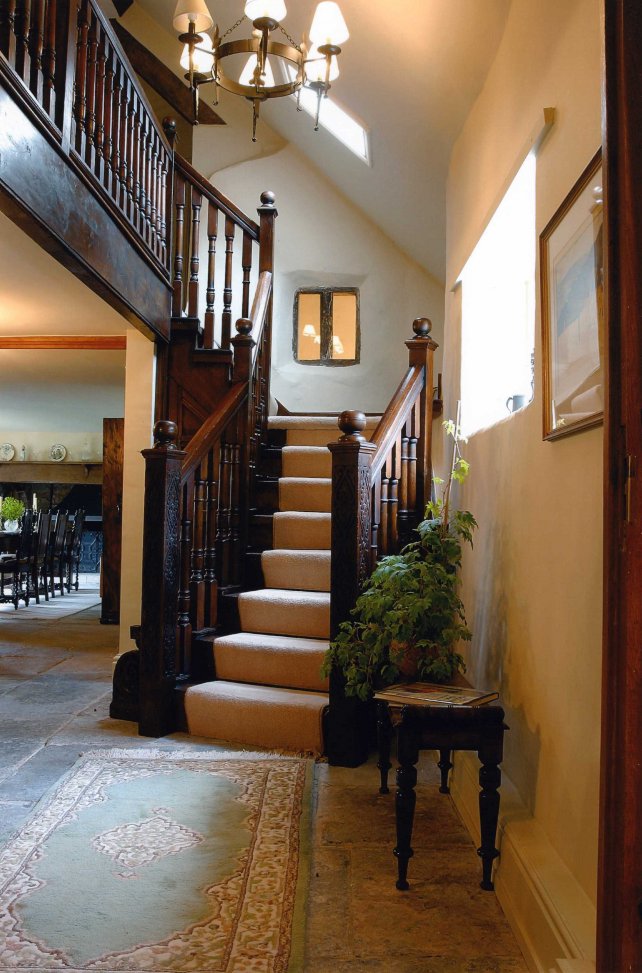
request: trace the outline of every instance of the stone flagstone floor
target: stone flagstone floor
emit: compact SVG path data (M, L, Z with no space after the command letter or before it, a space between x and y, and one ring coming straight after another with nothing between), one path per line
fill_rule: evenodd
M306 936L306 973L526 973L526 965L494 894L479 890L479 863L474 847L449 798L438 793L436 768L429 755L422 754L414 835L415 854L409 868L410 891L401 894L394 886L394 795L379 796L375 757L356 771L317 764L314 800L313 852ZM211 742L176 734L158 741L138 737L135 724L108 719L112 660L116 650L118 628L99 624L99 607L77 611L71 594L67 603L71 613L64 618L22 617L20 611L0 615L0 843L19 827L36 803L73 764L80 754L93 747L211 747Z

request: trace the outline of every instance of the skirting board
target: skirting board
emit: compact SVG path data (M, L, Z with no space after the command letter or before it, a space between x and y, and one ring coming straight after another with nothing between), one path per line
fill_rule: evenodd
M596 911L594 905L550 843L544 831L523 805L509 779L502 773L500 817L498 832L498 846L500 853L494 876L496 894L517 938L530 970L534 973L588 973L595 970L595 945ZM474 754L460 751L455 754L451 783L451 796L476 845L480 843L479 824L479 762Z

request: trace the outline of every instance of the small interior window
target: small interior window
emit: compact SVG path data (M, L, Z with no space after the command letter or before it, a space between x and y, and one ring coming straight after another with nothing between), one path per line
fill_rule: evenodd
M358 363L360 354L359 293L356 288L317 288L298 290L295 295L294 308L294 335L293 348L295 360L305 364L347 365Z

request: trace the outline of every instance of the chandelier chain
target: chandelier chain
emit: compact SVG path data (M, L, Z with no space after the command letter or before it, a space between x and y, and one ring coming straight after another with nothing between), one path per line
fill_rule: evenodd
M220 39L221 41L227 36L233 32L236 28L240 26L246 18L245 13L240 19L229 28L222 34Z
M296 42L280 23L279 23L278 27L281 32L286 38L289 42L291 46L295 48L299 53L302 53L302 49L300 45L296 43Z

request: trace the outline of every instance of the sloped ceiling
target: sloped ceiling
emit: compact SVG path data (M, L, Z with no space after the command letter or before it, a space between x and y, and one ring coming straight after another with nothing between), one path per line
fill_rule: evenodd
M279 135L298 146L349 199L362 209L405 251L441 281L445 272L445 185L451 148L481 88L500 41L511 0L339 0L351 34L341 57L341 76L333 87L333 94L342 105L366 123L371 135L372 167L366 166L326 132L314 133L310 117L297 113L291 99L281 99L262 107L262 115ZM285 26L297 41L310 24L316 0L290 0ZM136 0L130 9L141 8L173 36L172 18L176 0ZM210 12L224 31L243 13L243 0L209 0ZM169 65L179 74L177 43L175 62ZM226 119L226 106L223 100L218 111ZM250 109L245 121L250 142ZM203 88L205 100L212 96Z

